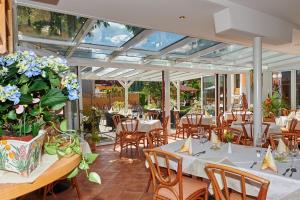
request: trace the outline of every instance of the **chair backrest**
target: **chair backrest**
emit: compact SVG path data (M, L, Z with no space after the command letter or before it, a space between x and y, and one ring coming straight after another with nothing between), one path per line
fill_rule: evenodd
M269 184L269 181L260 177L254 175L246 172L241 171L237 169L222 165L214 164L206 164L205 169L206 172L211 182L213 188L215 199L216 200L230 200L230 194L231 190L229 189L228 184L229 178L235 180L229 180L232 181L239 181L240 183L241 190L240 194L243 200L246 200L247 194L246 187L246 183L255 186L259 187L259 191L256 199L259 200L266 200L267 193ZM222 185L222 187L220 186L216 176L217 174L221 177Z
M190 127L196 127L201 126L202 120L202 116L204 115L200 114L186 114L186 116L189 128Z
M238 111L234 109L231 110L232 118L233 121L237 121L237 119Z
M183 196L182 175L182 158L174 154L164 151L157 149L144 149L144 152L151 171L153 183L154 195L157 199L164 199L159 194L160 190L165 190L173 195L173 199L179 200L183 200ZM175 165L177 169L171 169L170 162ZM174 187L178 187L178 190L175 190ZM163 172L161 167L164 168ZM176 173L172 170L176 170Z
M180 123L180 116L179 111L174 111L173 114L174 114L175 122L176 127L178 127Z
M124 134L132 134L136 133L138 128L139 122L137 119L129 119L125 120L121 122L122 132Z
M149 114L147 115L153 119L158 119L159 115L160 114L156 111L148 111L147 113Z
M216 126L219 127L226 127L227 126L226 122L224 118L224 113L221 111L220 111L216 119Z
M118 125L121 121L121 116L119 115L114 115L112 116L113 122L115 127L119 126Z
M283 142L285 142L285 138L283 134L279 133L281 134L270 134L270 143L273 150L275 150L277 147L279 141L281 138Z
M161 129L155 129L151 130L152 131L146 133L147 141L150 149L164 145L162 132Z
M295 129L297 125L298 121L296 118L293 118L290 123L289 130L290 134L291 133L295 132Z
M237 129L231 128L227 128L227 131L230 131L233 135L233 143L236 144L241 144L241 140L243 135L243 131Z

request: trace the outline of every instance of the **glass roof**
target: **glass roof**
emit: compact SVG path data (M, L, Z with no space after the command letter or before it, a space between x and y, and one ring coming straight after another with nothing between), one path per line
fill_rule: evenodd
M240 50L244 48L246 48L246 47L239 45L229 45L224 48L216 50L202 57L210 58L214 58L222 56L227 54L230 53Z
M103 50L98 49L94 49L84 48L80 47L75 50L72 56L75 57L87 58L98 59L106 59L108 55L110 55L112 52L112 50L102 49Z
M58 55L60 55L65 56L67 51L69 47L69 46L54 45L50 44L39 44L35 46L38 48L42 48L50 51L57 54Z
M159 31L151 34L135 46L134 48L143 50L152 51L159 51L168 46L186 37L175 33L165 32L159 32Z
M137 27L129 26L117 23L111 22L106 22L100 21L94 28L90 33L86 35L82 42L86 43L109 46L118 47L122 46L124 43L128 41L141 31L142 29Z
M197 39L197 40L190 42L185 45L170 52L171 54L184 55L190 55L198 51L200 51L213 46L217 44L219 44L219 42L208 40L201 39Z
M53 12L26 7L18 6L17 18L18 24L18 30L20 34L36 37L42 38L53 39L59 40L72 41L79 31L86 20L86 18L69 15Z

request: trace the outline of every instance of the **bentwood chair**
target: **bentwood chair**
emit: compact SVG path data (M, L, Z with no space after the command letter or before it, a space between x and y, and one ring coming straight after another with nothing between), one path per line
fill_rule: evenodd
M135 147L136 155L139 156L140 156L139 146L141 139L143 135L141 134L137 131L139 123L140 122L136 119L128 119L126 120L121 122L122 131L120 133L120 146L121 148L120 153L120 157L122 156L123 152L123 151L126 147L126 151L127 150L129 146L132 154L132 147Z
M159 118L159 114L158 111L147 111L148 116L153 119L158 119Z
M296 118L293 118L289 123L288 121L289 125L288 128L281 128L281 131L284 133L292 133L296 132L295 128L296 128L298 121Z
M116 130L115 135L116 133L115 139L114 148L113 148L115 152L116 145L120 143L120 139L119 134L117 131L118 128L117 128L119 124L121 121L121 116L119 115L113 115L112 120L113 118L114 127L115 125Z
M187 124L188 124L187 131L187 136L189 137L191 134L192 138L194 136L198 137L199 135L198 130L201 126L202 120L202 116L204 115L200 114L186 114Z
M214 164L206 164L205 170L211 182L213 188L214 196L215 200L266 200L267 193L269 185L269 181L260 177L254 175L246 172L241 171L237 169L222 165ZM246 187L246 183L250 185L250 184L258 188L259 190L256 197L251 196L247 195ZM235 185L240 186L240 192L236 191L228 187L228 181L236 181ZM218 178L222 180L218 181Z
M175 136L175 140L180 137L181 134L183 139L184 139L184 133L185 135L184 130L184 129L182 125L180 123L180 118L179 111L174 111L175 125L176 131Z
M162 124L162 128L157 128L152 131L155 131L160 134L162 142L164 143L162 144L167 144L168 142L168 125L170 117L168 116L166 116L163 120Z
M200 199L207 200L208 198L208 187L206 183L198 180L182 176L182 158L177 155L157 149L145 149L144 152L151 171L153 183L153 192L154 194L153 199L158 200L196 200ZM171 169L170 162L175 165L176 172ZM160 164L164 166L164 171L160 166L159 168Z

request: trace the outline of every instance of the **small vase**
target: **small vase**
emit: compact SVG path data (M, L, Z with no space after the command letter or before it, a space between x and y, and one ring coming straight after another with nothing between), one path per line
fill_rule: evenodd
M232 152L232 147L231 142L228 142L228 154L231 154Z

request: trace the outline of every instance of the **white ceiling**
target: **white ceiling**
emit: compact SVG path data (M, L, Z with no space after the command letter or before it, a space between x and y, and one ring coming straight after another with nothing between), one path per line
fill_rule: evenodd
M69 0L60 0L57 6L35 2L28 0L16 0L19 4L38 8L51 10L59 12L99 19L103 19L157 30L173 32L189 36L225 42L241 44L252 46L252 42L244 38L221 36L215 34L213 14L223 9L237 4L249 7L283 19L291 23L297 24L296 26L300 25L300 0L200 0L121 0ZM295 32L292 43L281 45L264 44L264 48L290 54L300 55L300 34ZM183 15L187 18L181 21L178 17Z

